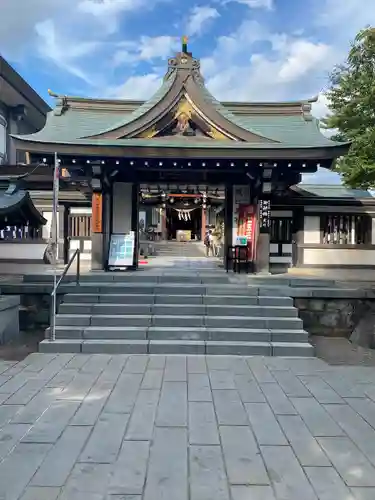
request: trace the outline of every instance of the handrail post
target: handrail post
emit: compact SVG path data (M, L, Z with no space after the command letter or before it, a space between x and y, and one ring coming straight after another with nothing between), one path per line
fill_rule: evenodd
M56 337L56 288L54 288L51 298L51 314L50 335L50 341L55 341Z
M76 283L78 286L80 279L80 251L78 248L77 257L77 262L76 279Z

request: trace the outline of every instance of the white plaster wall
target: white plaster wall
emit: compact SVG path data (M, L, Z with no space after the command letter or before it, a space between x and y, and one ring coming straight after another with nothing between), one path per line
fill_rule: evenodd
M320 216L304 216L304 244L321 244L320 237Z
M341 266L354 265L371 266L375 265L375 250L363 250L356 248L350 249L330 248L326 247L321 249L309 249L305 248L303 252L303 263L306 265L343 265Z
M128 233L131 229L132 203L132 183L123 183L115 182L113 188L113 233L117 233L121 234Z
M375 244L375 217L373 218L372 219L372 223L371 240L371 244Z
M70 214L73 215L92 215L92 208L90 207L71 207L70 210Z
M0 241L0 260L7 260L9 259L14 260L21 260L25 259L30 260L38 260L42 261L46 247L46 243L2 243Z

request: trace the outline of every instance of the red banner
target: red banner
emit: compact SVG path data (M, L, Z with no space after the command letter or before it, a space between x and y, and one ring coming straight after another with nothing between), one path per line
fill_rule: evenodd
M238 215L237 234L240 236L246 236L248 244L249 252L249 256L250 260L254 260L255 256L255 239L256 217L256 205L240 205L239 208Z

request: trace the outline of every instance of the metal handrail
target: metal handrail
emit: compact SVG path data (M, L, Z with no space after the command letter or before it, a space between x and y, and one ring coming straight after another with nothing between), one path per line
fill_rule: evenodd
M80 249L76 249L70 258L61 275L58 281L54 285L53 290L51 294L51 313L50 324L49 341L55 341L56 337L56 325L57 303L57 291L60 285L67 273L76 257L77 257L76 280L76 284L79 284L80 276Z

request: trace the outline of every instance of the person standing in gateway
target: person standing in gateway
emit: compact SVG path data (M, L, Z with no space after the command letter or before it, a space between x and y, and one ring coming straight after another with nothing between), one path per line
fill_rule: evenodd
M209 257L211 252L212 257L213 255L213 238L212 231L210 230L205 234L204 244L206 248L206 257Z

